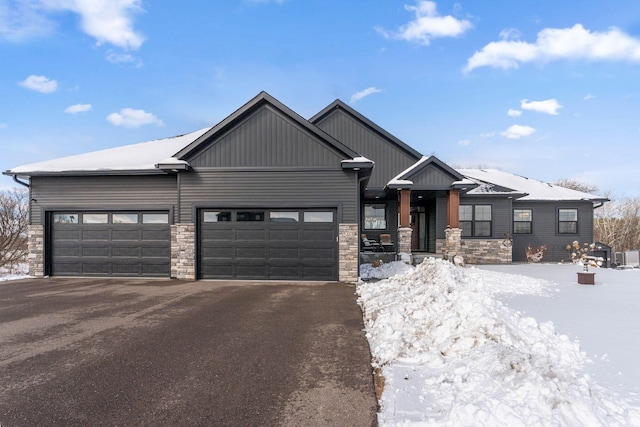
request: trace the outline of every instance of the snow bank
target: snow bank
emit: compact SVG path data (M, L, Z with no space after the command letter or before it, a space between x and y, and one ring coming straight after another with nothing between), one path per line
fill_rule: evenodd
M30 278L28 274L28 264L24 263L20 263L12 266L6 266L0 267L0 281L19 280L19 279Z
M588 359L576 343L565 336L556 334L552 322L538 323L534 318L526 318L492 297L497 287L511 283L513 292L545 293L549 291L549 282L512 275L504 275L496 281L498 273L456 267L450 263L436 259L427 259L414 269L377 283L359 283L357 290L364 314L366 330L374 359L374 366L381 368L386 381L385 389L380 401L381 409L379 420L382 425L472 425L476 426L589 425L640 425L640 411L595 383L582 369Z
M362 280L377 279L385 279L405 272L414 268L414 267L401 261L395 261L388 263L384 263L377 267L375 267L371 264L360 264L360 277Z

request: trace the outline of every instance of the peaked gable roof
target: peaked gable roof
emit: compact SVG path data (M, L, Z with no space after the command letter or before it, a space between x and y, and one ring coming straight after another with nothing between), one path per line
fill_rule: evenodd
M315 125L319 123L329 115L338 109L342 110L350 116L363 124L382 137L386 139L417 159L421 158L422 154L393 135L339 99L338 98L318 113L308 120Z
M522 195L517 199L520 201L585 201L598 202L609 201L606 197L591 194L566 188L552 184L494 169L458 169L458 172L482 185L477 188L468 192L469 195L493 194L495 195L512 193L512 195Z
M417 162L408 168L389 181L387 185L390 188L408 188L423 187L431 189L436 187L443 189L451 188L459 185L476 186L473 182L466 180L463 175L434 156L424 156Z
M209 142L217 136L223 134L234 127L240 121L265 104L267 104L279 111L290 119L295 123L343 155L347 159L353 159L359 157L359 154L318 128L273 97L263 90L256 96L219 123L211 128L194 141L176 153L174 157L183 160L205 147Z

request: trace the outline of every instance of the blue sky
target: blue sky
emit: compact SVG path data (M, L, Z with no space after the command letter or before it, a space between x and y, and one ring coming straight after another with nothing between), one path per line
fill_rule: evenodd
M611 0L607 2L482 0L469 1L319 0L240 0L183 2L131 0L0 0L0 167L3 171L23 164L181 134L214 125L264 89L307 119L338 97L425 155L434 154L454 167L492 167L546 181L571 178L596 185L619 196L640 196L639 160L640 118L640 9L636 1ZM14 186L12 179L2 176L0 186Z

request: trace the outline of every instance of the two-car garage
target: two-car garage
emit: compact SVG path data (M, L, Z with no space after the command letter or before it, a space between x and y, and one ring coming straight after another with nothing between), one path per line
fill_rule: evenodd
M338 254L336 209L199 209L198 214L196 245L198 279L338 280ZM171 235L169 211L115 211L111 212L65 211L48 213L49 233L47 238L48 254L48 274L60 276L116 276L171 277Z

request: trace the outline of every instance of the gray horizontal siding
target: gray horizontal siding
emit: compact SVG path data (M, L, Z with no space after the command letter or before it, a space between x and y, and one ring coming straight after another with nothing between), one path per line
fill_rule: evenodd
M62 209L66 208L79 209L135 209L154 208L175 209L177 205L177 190L176 177L168 175L155 175L151 176L132 176L42 177L31 177L31 223L35 225L42 224L43 220L42 216L43 210Z
M548 248L544 261L556 262L570 259L566 246L576 240L581 244L593 242L593 210L591 202L539 202L513 201L513 208L532 209L533 220L532 225L532 234L513 234L513 261L526 261L526 246L538 247L544 245ZM559 208L578 208L578 234L558 234L557 214Z
M192 157L187 159L193 167L275 167L298 166L324 166L337 167L344 158L324 142L309 133L286 116L269 106L265 105L236 125L233 129L210 142L205 149L197 153Z
M333 113L329 115L316 125L336 139L361 155L375 161L373 172L368 184L368 188L382 188L393 178L420 159L415 157L353 118L340 109L336 109Z
M295 207L299 208L312 207L338 207L339 223L356 223L357 184L356 173L349 171L337 170L268 170L218 171L210 170L197 170L181 176L180 187L181 199L180 222L192 222L195 207L229 208L238 207L256 207L260 208Z

